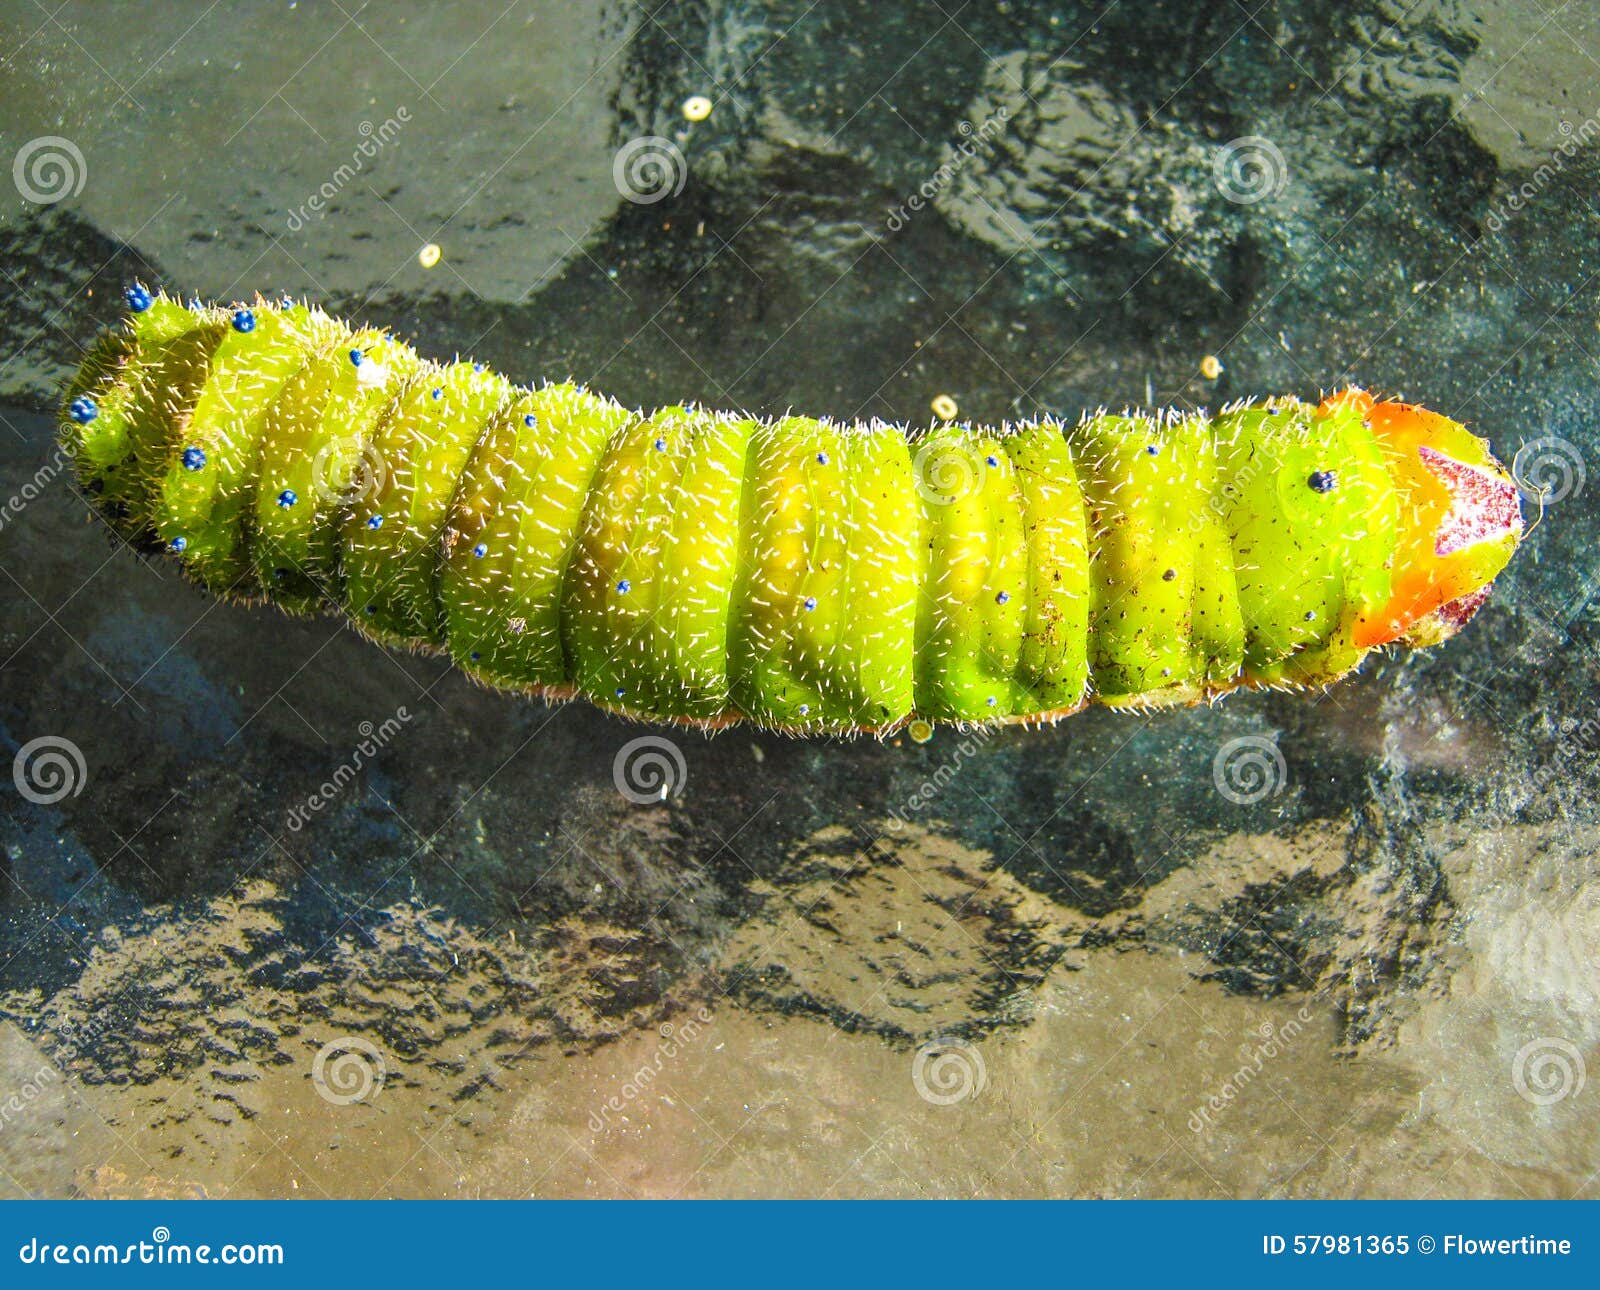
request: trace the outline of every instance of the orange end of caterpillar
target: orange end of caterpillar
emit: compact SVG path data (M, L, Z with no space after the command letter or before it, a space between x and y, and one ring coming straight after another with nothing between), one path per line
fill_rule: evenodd
M1403 639L1415 646L1428 646L1455 634L1487 600L1490 584L1507 563L1523 533L1519 491L1510 476L1490 452L1487 443L1450 418L1411 404L1378 400L1367 391L1351 388L1328 397L1320 410L1358 408L1385 455L1401 499L1401 515L1389 599L1360 616L1355 626L1354 643L1365 648Z

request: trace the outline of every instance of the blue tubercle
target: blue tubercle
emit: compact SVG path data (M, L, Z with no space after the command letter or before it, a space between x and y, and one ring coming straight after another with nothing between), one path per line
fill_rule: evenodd
M185 449L182 455L182 464L185 469L193 472L199 471L205 467L207 460L207 456L203 448L192 446Z
M81 424L87 424L95 419L98 414L98 409L94 400L86 396L79 396L72 401L69 407L69 414L74 422Z
M285 489L277 496L277 504L280 508L287 509L296 505L299 499L296 493L290 489Z
M232 317L232 325L234 330L241 333L248 333L254 330L256 321L253 311L246 309L240 309L235 311Z
M134 283L124 290L124 299L130 311L137 314L147 311L153 305L153 298L149 292L142 284Z

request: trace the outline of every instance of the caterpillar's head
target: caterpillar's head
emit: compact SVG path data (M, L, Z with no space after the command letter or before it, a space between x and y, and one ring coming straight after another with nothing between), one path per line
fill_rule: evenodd
M1365 391L1353 388L1331 397L1323 406L1351 405L1360 409L1384 452L1402 504L1388 601L1371 609L1356 624L1355 643L1366 648L1399 640L1414 646L1430 646L1455 634L1486 601L1492 581L1506 565L1523 534L1519 488L1491 453L1487 443L1447 417L1410 404L1378 401Z

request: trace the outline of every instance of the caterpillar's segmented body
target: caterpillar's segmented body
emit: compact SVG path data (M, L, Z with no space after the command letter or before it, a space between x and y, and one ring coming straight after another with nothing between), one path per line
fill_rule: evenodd
M1350 391L1313 406L1288 398L1187 416L1103 415L992 430L952 423L922 434L792 416L770 421L677 406L642 415L570 383L522 389L472 363L424 361L402 342L285 301L232 309L187 306L131 288L129 325L103 339L66 394L62 430L84 487L125 535L167 548L216 593L265 598L296 610L341 607L362 630L386 642L442 648L483 681L560 697L577 694L635 716L716 726L742 719L798 732L892 729L904 721L1050 720L1094 702L1133 707L1195 702L1244 686L1318 686L1352 670L1370 648L1396 639L1425 645L1452 633L1476 608L1522 534L1516 488L1482 442L1448 418Z

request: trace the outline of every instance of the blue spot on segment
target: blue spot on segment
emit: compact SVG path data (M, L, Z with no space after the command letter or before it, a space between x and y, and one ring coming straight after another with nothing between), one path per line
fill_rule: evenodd
M443 396L443 390L439 387L434 387L431 392L431 397L435 400L441 399Z
M292 490L286 489L281 491L277 498L277 503L280 508L287 509L297 504L298 500L297 494Z
M814 597L807 597L803 603L804 608L808 611L814 610L818 604Z
M474 650L470 652L469 657L471 661L479 661L481 657L480 651Z
M1324 470L1317 470L1310 475L1308 482L1313 491L1323 494L1330 492L1336 487L1337 479L1335 472Z
M623 697L626 693L625 687L617 687L615 690L615 695L619 698Z
M991 707L997 706L997 699L991 695L987 700L987 705Z
M472 549L473 556L477 558L482 558L487 554L488 548L486 544L482 543L478 543Z
M481 373L485 370L484 365L480 362L474 362L472 365L472 370L476 373Z
M172 538L169 544L169 549L175 553L181 553L186 549L187 543L186 538L182 536Z
M1005 591L1001 591L995 597L996 603L1003 605L1007 603L1010 598L1010 594Z
M359 366L363 360L364 356L360 349L350 349L349 356L352 365Z
M384 520L384 516L380 514L376 514L368 518L366 523L368 528L372 530L376 530L382 527Z
M206 452L202 448L192 446L185 449L182 455L182 464L185 469L191 471L199 471L206 465L207 459Z
M622 579L617 583L616 588L619 593L626 594L631 590L631 585L630 581L626 579Z
M232 325L234 330L241 333L248 333L255 329L256 321L252 311L248 309L241 309L234 312L232 319Z
M986 457L986 463L989 468L997 468L999 464L997 457L990 455Z
M658 452L664 452L666 448L666 441L661 438L657 438L654 442L654 449Z
M829 458L827 452L819 452L816 456L817 464L826 466L829 462Z
M808 714L809 710L809 704L801 703L798 708L799 714L803 716Z
M524 415L523 420L525 425L529 428L535 428L537 425L537 417L533 414L529 413Z
M1152 444L1147 446L1146 451L1148 455L1154 456L1159 455L1160 450L1158 445Z
M86 424L93 421L98 416L98 408L93 399L86 396L79 396L72 401L69 408L69 413L73 421L79 424Z
M124 290L124 299L129 309L135 313L142 313L148 310L153 305L153 297L140 283L134 283Z

